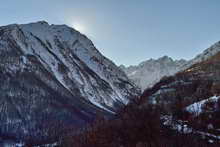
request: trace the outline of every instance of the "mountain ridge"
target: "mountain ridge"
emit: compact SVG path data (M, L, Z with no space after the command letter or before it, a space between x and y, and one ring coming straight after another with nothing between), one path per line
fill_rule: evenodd
M146 89L151 87L158 82L159 82L159 80L165 76L171 76L188 68L194 64L204 61L213 56L219 52L220 52L220 41L218 42L206 49L201 53L194 57L193 59L189 60L180 59L178 60L174 60L170 57L166 56L163 56L157 59L149 59L140 63L137 65L125 66L123 65L119 66L136 85L140 87L143 91Z
M157 59L151 59L144 61L139 64L135 66L134 65L126 67L122 65L120 67L134 83L142 89L143 92L146 88L148 88L152 86L162 78L162 77L172 75L178 72L181 68L181 67L187 63L187 61L183 59L178 60L174 60L170 57L166 56L164 56Z

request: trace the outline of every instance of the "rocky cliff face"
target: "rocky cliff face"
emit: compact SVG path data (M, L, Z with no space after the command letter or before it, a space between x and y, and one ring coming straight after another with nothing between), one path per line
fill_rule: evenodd
M158 59L151 59L143 62L136 66L131 66L127 67L123 66L120 66L122 70L124 70L128 77L138 86L142 89L142 91L146 89L147 88L151 87L161 79L162 77L167 76L173 75L182 69L182 66L186 64L188 62L184 60L174 60L171 58L167 56L165 56Z
M55 127L59 125L59 127L71 125L75 126L82 125L93 120L96 113L103 113L107 115L116 111L139 93L133 85L129 81L126 75L113 62L106 58L98 51L90 40L86 36L71 28L65 25L50 25L46 22L42 22L20 25L15 24L7 26L0 27L0 119L0 133L8 135L27 136L42 138L50 136L50 131L54 130L51 126Z

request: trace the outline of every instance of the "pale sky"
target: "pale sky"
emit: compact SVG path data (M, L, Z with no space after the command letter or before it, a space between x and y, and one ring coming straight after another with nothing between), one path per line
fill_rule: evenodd
M26 23L44 20L51 24L66 24L77 29L88 36L93 41L96 46L104 55L112 60L118 65L122 64L127 65L134 65L150 58L157 58L161 56L168 55L175 59L190 59L211 45L220 40L220 21L219 17L220 13L220 0L9 0L5 1L2 1L0 7L0 25L5 25L13 23Z

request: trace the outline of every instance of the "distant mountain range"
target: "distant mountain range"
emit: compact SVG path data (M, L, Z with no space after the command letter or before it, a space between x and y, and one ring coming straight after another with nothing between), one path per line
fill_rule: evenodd
M191 60L188 61L183 59L178 60L174 60L170 57L166 56L156 59L150 59L140 63L139 65L126 67L122 64L120 67L134 83L144 91L146 88L150 88L151 87L155 84L162 78L165 76L170 76L176 74L176 73L185 69L196 63L198 63L205 60L214 55L220 51L220 42L217 42L209 48L207 49L202 53L197 56Z
M142 91L152 86L159 81L162 77L167 76L173 75L182 69L182 66L186 64L188 62L185 60L174 60L171 58L167 56L165 56L158 59L150 59L141 63L140 64L136 66L132 66L126 67L122 65L120 67L135 84L142 89Z

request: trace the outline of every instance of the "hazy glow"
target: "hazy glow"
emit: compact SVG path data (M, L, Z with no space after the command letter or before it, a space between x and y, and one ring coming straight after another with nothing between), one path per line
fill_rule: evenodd
M51 24L65 24L78 30L91 39L99 51L118 64L133 65L138 64L143 61L152 58L158 58L165 55L170 56L175 59L185 58L186 59L191 59L214 43L220 40L220 25L219 12L220 0L137 0L139 1L131 0L8 0L1 4L0 5L0 26L10 24L18 23L22 24L44 20Z
M72 26L73 28L80 32L84 34L86 34L86 30L85 25L84 25L80 23L73 23Z

